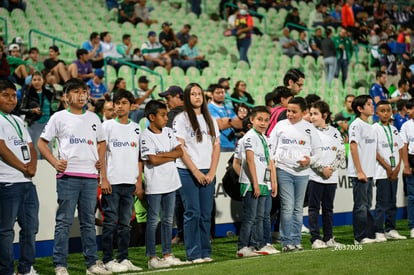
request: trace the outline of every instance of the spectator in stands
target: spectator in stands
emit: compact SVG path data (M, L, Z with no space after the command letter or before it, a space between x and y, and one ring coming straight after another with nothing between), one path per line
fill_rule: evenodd
M42 72L44 68L44 64L42 62L38 61L39 53L39 52L38 48L34 47L31 47L28 52L29 56L27 60L26 59L26 63L34 68L34 71Z
M340 28L339 35L333 38L335 45L337 53L337 65L336 69L335 78L338 78L339 74L339 71L341 71L342 78L342 82L343 86L345 86L345 82L347 78L348 74L348 68L353 52L354 45L349 37L345 28Z
M280 37L279 42L282 47L282 53L290 57L297 55L301 56L301 54L297 49L298 45L297 41L291 38L289 28L284 28L282 33L283 35L284 36Z
M140 19L136 17L135 10L135 5L137 1L135 0L125 0L118 4L118 23L130 22L131 23L135 25L139 22L140 22Z
M173 85L174 86L171 86L165 91L159 94L160 97L165 98L166 103L169 110L168 115L167 113L168 119L168 121L166 126L171 128L174 119L177 114L183 111L184 102L183 101L183 91L181 87Z
M407 79L403 78L401 78L398 82L398 89L394 91L391 95L391 98L397 98L400 100L408 100L412 98L412 96L408 93L409 87L409 83ZM388 77L387 75L387 79L388 81Z
M49 58L44 61L44 65L46 70L50 71L55 75L57 83L62 83L67 81L70 77L66 67L64 61L58 58L59 54L60 54L59 49L56 45L53 45L49 47Z
M100 37L98 33L93 31L90 35L90 37L89 41L85 41L82 45L82 48L87 50L89 53L89 60L91 61L93 69L94 68L101 68L103 65L103 52L102 46L100 42Z
M348 143L349 140L348 131L350 123L349 120L350 120L349 116L348 118L344 117L342 113L340 112L335 115L333 123L333 127L334 125L340 133L344 143Z
M173 29L171 27L172 23L166 22L165 21L162 25L162 30L159 34L159 41L164 47L166 52L170 54L177 54L177 48L181 46L181 42L177 38L175 34Z
M191 12L197 15L197 17L199 17L201 13L201 0L189 0L189 1L191 5Z
M0 80L8 80L11 74L10 67L7 60L7 56L5 52L4 51L4 47L1 47L0 45Z
M185 24L182 29L183 30L179 31L176 35L176 38L180 41L181 45L183 45L187 44L190 37L190 35L191 25L187 24Z
M113 101L110 101L106 100L103 107L103 121L104 121L108 120L113 119L116 117L116 114L114 110L114 106Z
M394 87L398 87L398 82L400 78L397 67L397 57L392 53L390 48L389 48L388 44L385 43L379 46L382 56L380 60L381 70L385 72L387 76L387 82L385 85L388 90L392 84Z
M24 11L26 11L26 2L22 0L3 0L3 7L9 11L10 12L12 12L13 9L20 9Z
M310 27L323 26L324 22L323 17L323 15L326 11L326 5L323 3L318 3L317 5L316 3L315 9L310 12L309 16L309 20L308 27Z
M77 49L76 53L77 59L73 61L73 63L68 67L68 71L71 78L79 78L85 81L86 82L90 80L94 75L91 62L89 62L89 58L88 51L82 48L81 49Z
M153 30L148 33L148 41L142 44L141 51L144 57L145 63L146 61L146 66L152 69L156 66L162 66L166 68L169 74L171 67L171 58L166 52L162 44L157 41L156 33Z
M233 90L233 92L231 95L231 97L235 99L251 105L254 105L255 102L251 95L247 92L246 85L247 84L243 81L239 80L240 81L237 81ZM241 102L234 102L233 100L233 106L235 110L239 103Z
M149 81L147 77L145 76L140 76L138 80L138 87L134 92L135 102L133 106L134 109L130 112L129 116L134 122L139 123L140 119L144 117L144 112L146 104L150 101L151 101L152 97L151 96L154 91L156 87L156 85L154 85L150 90L149 87Z
M316 58L322 54L322 42L323 38L322 33L322 29L321 27L317 27L315 30L315 31L314 35L311 36L309 40L309 44L312 51L312 55Z
M271 109L271 115L268 128L266 132L266 135L268 138L273 129L279 121L286 119L287 119L287 108L289 100L293 97L293 95L290 89L284 86L281 86L277 87L272 91L273 95L274 106ZM278 230L275 232L279 232Z
M307 36L307 32L305 30L301 30L299 33L299 37L297 41L297 49L301 54L303 57L308 55L312 55L312 50L308 42Z
M342 21L342 15L341 10L342 8L340 3L342 2L340 1L336 1L335 6L329 14L332 19L333 24L336 26L341 25Z
M373 84L370 89L370 95L373 101L374 111L373 120L374 122L378 122L378 117L376 114L376 105L379 101L383 100L387 101L391 103L397 102L400 98L395 98L389 99L388 91L385 87L385 85L387 81L387 76L385 72L383 71L378 71L376 74L376 83Z
M7 57L7 61L9 65L11 73L10 75L12 81L22 86L23 86L25 78L30 74L34 73L34 68L26 63L21 57L21 49L19 45L17 44L11 44L9 47L9 54Z
M209 66L209 62L205 60L205 56L201 54L200 53L198 47L196 46L198 41L198 37L195 35L191 35L189 40L188 43L183 45L180 49L180 55L182 59L179 63L181 67L185 70L190 67L196 67L201 70Z
M269 92L265 94L265 106L270 107L268 108L272 108L274 104L273 98L274 96L273 92Z
M349 119L348 121L350 125L354 120L355 120L356 116L353 109L352 108L352 103L355 97L355 95L351 94L349 94L345 96L344 107L346 108L339 112L343 117Z
M115 93L121 89L125 90L127 89L126 84L125 78L119 77L115 80L112 91L111 92L111 100Z
M298 8L294 7L291 12L286 15L283 26L289 28L289 30L300 30L302 29L295 26L287 26L288 22L289 23L306 27L306 25L305 23L301 21Z
M216 119L220 133L220 150L223 152L233 152L235 149L236 136L235 135L235 128L239 129L242 128L242 122L237 116L232 109L227 109L224 103L225 96L225 92L223 88L217 84L211 84L208 89L212 92L212 101L208 105L209 112L213 119Z
M403 99L401 100L399 100L396 104L397 108L397 112L394 116L394 125L400 132L402 125L406 122L410 120L409 114L408 116L406 105L408 101Z
M93 101L103 98L104 94L107 93L107 88L102 82L102 81L104 77L104 71L101 69L95 69L93 78L86 83L86 85L88 85L90 89L89 94L89 98Z
M231 78L229 77L220 77L218 81L218 85L219 85L224 89L225 93L225 99L224 103L226 107L226 108L233 109L233 105L231 100L230 97L231 97L230 90L230 82L229 82Z
M335 45L333 41L332 40L333 33L331 29L326 29L326 37L322 40L321 45L324 61L324 65L325 77L328 84L330 86L333 79L336 71L337 61L337 53Z
M352 5L354 4L354 0L346 0L346 2L343 6L341 11L342 21L342 25L344 28L353 27L354 27L355 21L355 16L352 9Z
M408 93L412 96L410 97L414 97L414 81L413 72L408 68L403 68L401 72L401 78L405 78L409 82L409 86Z
M154 19L150 19L149 17L149 13L150 13L149 9L146 5L146 0L138 0L138 3L134 5L134 10L136 18L139 21L137 22L142 22L146 24L149 27L151 24L158 23L158 21Z
M247 53L249 48L251 44L251 36L253 27L253 20L251 16L248 12L246 4L241 4L240 8L239 13L236 18L235 24L235 28L233 31L236 36L237 47L240 56L240 60L247 62L250 66Z
M137 65L144 66L145 66L146 63L145 62L144 57L141 52L141 49L139 48L135 48L133 51L131 59L131 62Z
M100 33L100 37L102 50L103 56L104 58L109 57L116 58L120 58L123 56L122 55L118 53L117 48L113 42L112 44L112 36L109 32L105 31Z
M129 34L123 34L122 39L122 43L118 45L117 46L117 52L122 58L123 59L128 61L131 60L132 52L132 48L131 35Z
M284 86L290 89L292 93L293 96L297 95L300 93L303 88L304 82L305 77L303 73L297 69L289 69L284 76L283 80Z

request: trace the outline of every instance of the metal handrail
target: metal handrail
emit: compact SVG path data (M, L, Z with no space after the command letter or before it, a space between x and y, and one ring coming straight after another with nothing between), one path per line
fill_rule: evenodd
M237 99L230 96L226 94L225 97L225 99L228 99L232 101L233 102L239 103L243 103L247 105L248 107L252 108L256 107L254 105L249 103L246 101Z
M4 39L5 45L8 45L8 28L7 19L6 19L2 17L0 17L0 20L4 22L5 29L5 33L4 37L5 35Z
M107 75L107 71L108 61L113 60L122 64L132 67L132 74L131 76L133 81L132 82L132 89L135 90L135 70L141 70L157 76L160 78L160 83L161 91L164 91L163 79L162 75L145 67L137 65L119 58L107 57L104 60L104 69L105 75ZM109 79L105 78L105 83L108 88L108 80Z
M53 46L54 45L55 45L56 40L57 41L64 44L68 45L74 48L78 49L80 48L79 45L74 44L68 41L64 40L60 38L47 33L45 33L36 29L30 29L28 35L29 39L29 43L28 45L30 49L32 46L32 33L36 33L42 36L48 37L48 38L52 39Z

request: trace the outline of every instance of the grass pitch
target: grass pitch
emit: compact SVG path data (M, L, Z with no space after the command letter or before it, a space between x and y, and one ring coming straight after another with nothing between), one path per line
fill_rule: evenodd
M131 274L144 274L153 273L172 274L258 274L387 274L414 274L414 239L396 241L358 246L353 245L353 239L352 226L333 227L336 241L347 245L344 249L338 250L332 249L312 250L308 235L303 235L302 243L305 251L240 259L236 257L237 243L237 237L229 238L218 238L213 240L212 247L212 258L215 260L211 263L184 266L158 270L148 270L147 265L148 258L145 257L145 247L130 248L129 252L130 260L138 266L144 268L143 272L127 273ZM82 254L78 253L69 255L69 273L73 275L85 274L85 262ZM51 257L36 259L35 269L41 274L54 274L53 266ZM397 222L397 229L402 235L409 236L406 219ZM183 245L173 246L173 254L185 261L185 251ZM280 244L275 244L276 249L281 250ZM160 253L161 249L158 245L156 250Z

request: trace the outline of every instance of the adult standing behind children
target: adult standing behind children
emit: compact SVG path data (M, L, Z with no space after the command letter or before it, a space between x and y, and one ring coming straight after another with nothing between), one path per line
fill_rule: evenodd
M116 111L116 118L103 122L103 128L107 145L106 150L106 159L107 171L106 176L101 172L102 207L104 216L102 238L103 262L107 270L114 272L139 271L143 269L132 264L128 257L128 249L130 241L130 224L134 202L134 194L142 201L144 193L142 185L142 164L139 160L140 149L139 144L141 130L139 125L128 118L129 112L134 101L134 96L129 91L121 90L114 95L113 100ZM113 258L113 235L117 231L117 241L118 253L116 261Z
M177 138L182 143L183 154L182 158L177 160L177 165L182 185L180 191L184 206L184 238L187 260L197 263L211 262L211 247L210 238L211 216L213 206L215 179L215 175L218 163L220 152L219 130L216 121L212 119L209 113L202 89L197 83L189 83L184 91L184 111L176 116L173 125Z
M99 166L103 176L105 176L105 157L106 147L105 136L99 119L97 115L84 109L88 101L86 84L80 79L74 78L67 81L63 88L68 100L68 108L56 113L51 117L39 139L38 146L40 152L44 157L57 171L57 196L58 208L56 214L56 222L54 240L53 259L56 275L67 275L69 239L69 233L74 217L75 209L78 208L81 237L87 270L85 274L113 274L106 270L102 262L98 260L96 239L95 220L95 210L98 185L97 184L98 172L96 166ZM54 156L47 144L55 137L58 145L58 158Z
M19 274L37 274L33 267L35 260L35 237L38 231L39 221L38 222L39 203L36 188L31 179L36 174L37 159L37 155L30 136L22 120L18 117L10 114L17 105L16 87L10 80L0 80L0 207L1 211L0 226L0 274L10 275L14 274L14 257L13 253L14 227L16 219L21 229L19 236L20 257L18 267Z

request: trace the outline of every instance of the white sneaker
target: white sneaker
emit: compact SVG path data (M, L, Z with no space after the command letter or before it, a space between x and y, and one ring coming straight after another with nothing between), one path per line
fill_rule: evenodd
M304 234L309 234L310 232L310 231L306 226L302 224L302 225L301 233Z
M211 262L214 260L210 257L204 257L206 258L202 258L202 260L206 263Z
M148 261L148 268L151 269L166 268L170 267L170 264L162 259L158 258L159 257L154 257Z
M358 242L357 240L354 240L354 244L357 245L361 244L361 245L365 244L369 244L377 242L376 241L376 239L364 238L362 240Z
M190 261L194 264L199 264L204 263L204 260L201 258L200 258Z
M287 245L282 248L282 252L292 252L296 251L296 247L293 245Z
M97 260L99 261L96 261L95 265L93 265L88 268L87 267L86 274L89 275L99 275L112 274L112 272L107 270L102 262L102 261Z
M414 229L413 227L410 231L410 238L414 238Z
M170 264L170 266L174 266L183 265L187 263L180 260L180 259L175 257L175 256L171 254L170 256L166 257L163 258L164 261Z
M277 250L272 246L274 245L268 244L267 244L259 250L256 250L255 253L263 255L268 255L280 253L281 252Z
M128 268L125 266L119 264L115 259L104 264L105 268L109 271L118 273L119 272L124 272L128 271Z
M339 247L343 247L346 245L336 242L334 238L331 238L331 239L326 242L325 241L326 246L330 247L331 248Z
M408 238L405 236L400 235L397 230L390 230L389 232L385 232L385 238L389 239L398 240L404 240Z
M55 268L55 274L58 275L69 275L69 274L66 267L60 266L59 266Z
M297 244L296 246L295 244L295 249L298 251L303 251L304 249L302 245L301 244Z
M39 275L33 267L32 265L31 268L29 272L28 273L20 274L23 275Z
M244 247L240 249L237 252L237 256L240 257L250 257L256 256L260 255L256 253L255 252L252 248L248 247Z
M328 247L326 243L319 239L316 239L312 244L312 249L323 249Z
M384 233L375 233L375 241L378 242L386 242L387 240L387 238L386 238Z
M134 265L129 259L125 259L118 264L127 268L127 271L139 271L143 270L143 269L139 267Z

